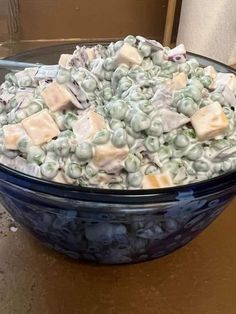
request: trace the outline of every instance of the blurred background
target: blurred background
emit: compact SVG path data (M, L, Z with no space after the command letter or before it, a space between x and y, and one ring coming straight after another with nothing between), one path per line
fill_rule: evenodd
M0 0L0 43L2 43L0 52L2 56L14 53L18 51L40 46L48 45L63 41L72 41L83 40L92 42L100 40L107 41L119 39L129 34L138 34L156 39L163 42L167 15L168 4L168 0L92 0L88 1L76 0ZM172 39L168 43L176 41L182 0L171 0L170 4L172 8L169 16L168 35Z

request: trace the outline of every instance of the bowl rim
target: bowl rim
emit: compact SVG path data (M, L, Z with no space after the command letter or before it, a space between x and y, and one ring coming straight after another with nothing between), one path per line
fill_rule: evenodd
M220 191L223 189L231 189L236 186L236 170L233 170L212 178L187 184L164 188L154 189L139 189L127 190L105 189L90 187L83 187L76 185L60 183L39 178L28 175L4 165L0 163L0 178L9 182L15 185L16 180L22 184L21 186L28 187L27 181L31 184L31 188L36 191L40 191L46 193L54 194L63 196L71 192L76 199L84 198L85 194L89 194L86 199L98 201L98 198L105 202L108 201L118 203L134 203L135 199L139 203L140 199L149 202L149 200L157 197L161 199L166 199L167 196L174 196L167 199L174 200L179 193L188 191L191 195L191 191L195 191L196 196L202 196L211 193L215 193ZM46 52L51 50L66 47L74 47L79 44L90 46L98 44L102 44L107 45L108 42L96 42L80 41L78 42L73 42L53 45L31 49L3 58L8 60L15 59L23 59L29 55L27 54L34 54L42 52ZM213 59L191 52L187 52L187 55L220 67L230 73L236 74L236 69ZM108 199L104 200L104 194ZM40 188L41 184L44 188ZM78 197L74 194L77 193Z

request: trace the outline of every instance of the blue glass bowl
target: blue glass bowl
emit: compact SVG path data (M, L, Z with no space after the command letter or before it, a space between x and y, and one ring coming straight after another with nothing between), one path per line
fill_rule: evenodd
M28 176L0 164L0 201L13 217L17 221L39 239L45 245L74 258L108 264L133 263L154 259L167 254L184 245L191 240L211 223L224 209L234 196L236 188L236 180L235 171L220 176L212 179L192 184L156 190L120 191L78 187L50 182ZM12 59L32 62L51 63L56 63L60 54L72 52L76 44L69 44L32 50L12 57ZM212 60L200 56L194 55L202 65L212 64L219 71L235 73L233 69ZM0 81L2 81L4 73L0 71Z

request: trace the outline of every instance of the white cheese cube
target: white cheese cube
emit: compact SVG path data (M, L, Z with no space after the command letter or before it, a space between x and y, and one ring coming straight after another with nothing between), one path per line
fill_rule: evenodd
M170 187L174 185L172 179L172 178L168 172L163 172L165 173L153 174L145 175L143 179L143 181L142 185L143 189L148 189L159 188Z
M44 143L48 142L55 137L59 135L60 131L57 126L47 109L45 109L41 111L26 118L22 121L22 124L25 130L31 139L34 145L40 145Z
M136 48L127 43L124 43L124 44L118 51L116 55L116 59L118 64L125 64L129 66L136 65L134 64L139 65L142 63L143 59Z
M227 86L232 90L235 95L236 93L236 76L232 73L218 73L215 79L211 85L210 88L215 89L222 86Z
M204 68L204 75L211 77L214 81L215 77L216 79L217 73L213 66L208 66Z
M90 110L83 116L76 121L73 125L73 131L75 134L79 143L80 143L88 139L92 139L96 133L97 132L105 128L106 128L106 124L104 118L99 114L91 110Z
M71 68L71 64L70 63L73 56L72 54L61 54L61 55L58 62L59 65L67 69Z
M89 61L91 61L95 59L96 57L95 51L93 47L91 48L86 48L85 50Z
M121 148L117 148L114 146L109 141L109 143L101 145L97 145L95 149L95 154L92 160L93 164L98 168L107 172L108 173L113 173L118 171L122 168L122 164L121 164L125 159L127 156L129 152L129 150L128 146L125 146Z
M11 124L3 126L4 141L4 145L6 149L13 150L17 150L19 141L24 137L29 137L20 123L18 124Z
M229 122L223 111L222 107L221 106L218 102L215 102L211 104L201 108L191 117L191 122L194 129L198 137L201 141L212 139L219 135L220 135L224 134L229 124Z
M173 90L179 90L185 88L187 84L187 76L185 72L181 72L173 76L172 83L171 81L171 86Z
M58 84L57 82L53 82L49 84L48 84L46 88L42 91L42 96L45 102L49 109L53 112L65 109L71 106L72 104L72 96L71 94L64 85Z

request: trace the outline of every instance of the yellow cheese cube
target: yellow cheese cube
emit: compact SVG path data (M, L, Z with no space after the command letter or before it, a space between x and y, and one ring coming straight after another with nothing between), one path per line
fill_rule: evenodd
M121 164L127 156L129 152L129 147L125 146L121 148L117 148L114 146L109 141L109 143L102 145L100 145L96 146L95 150L95 154L92 161L94 165L100 169L110 173L118 171L122 168Z
M47 109L45 109L41 111L26 118L22 121L22 124L25 130L31 139L34 145L40 145L49 141L53 138L59 135L60 131L57 126Z
M172 89L177 90L185 88L187 84L187 76L185 72L182 72L178 74L173 76L172 82L171 85Z
M21 123L17 124L11 124L3 126L4 141L4 145L6 149L13 150L17 150L19 141L24 137L28 137L27 133L26 133L24 128L22 127Z
M42 91L42 96L45 102L49 109L53 112L67 108L71 106L72 104L72 96L71 94L64 85L59 84L55 82L51 82L53 83L48 84L46 88Z
M136 48L127 43L124 43L124 44L118 51L116 55L117 62L118 64L122 64L123 63L128 65L129 66L135 65L133 64L139 65L142 63L143 59Z
M143 181L142 185L143 189L147 189L160 188L169 187L174 185L171 177L169 173L167 172L163 172L165 173L153 174L145 175L143 179Z
M105 128L106 128L106 124L104 118L99 114L91 110L90 110L83 116L74 123L72 128L77 138L78 142L82 142L88 139L92 139L96 133L97 132Z
M213 79L215 79L217 75L217 73L213 66L208 66L204 68L204 75L209 76Z
M191 122L194 129L198 137L201 141L215 138L216 136L224 134L229 124L229 122L223 111L223 110L221 106L218 102L215 102L211 104L201 108L191 117Z
M58 64L63 67L68 69L69 68L71 67L70 63L73 56L72 54L62 54L59 59Z

